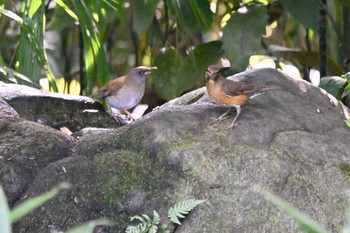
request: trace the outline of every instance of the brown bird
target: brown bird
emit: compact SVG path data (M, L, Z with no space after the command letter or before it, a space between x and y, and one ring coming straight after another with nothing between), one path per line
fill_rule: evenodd
M260 85L254 85L246 83L242 80L238 81L233 81L225 78L219 73L220 67L213 65L208 67L206 74L206 87L209 95L217 104L227 106L231 106L236 108L237 113L233 121L227 128L233 128L238 125L237 121L239 116L241 112L241 105L242 105L251 99L265 92L280 89L279 87L275 86L267 87ZM225 119L227 114L231 111L231 107L230 109L214 121L215 122Z
M145 92L145 82L146 78L152 71L157 70L157 67L150 67L140 66L130 70L126 75L117 78L111 81L97 91L92 95L95 97L100 98L105 100L108 106L123 111L126 115L132 119L134 119L128 109L132 108L138 104L141 100Z

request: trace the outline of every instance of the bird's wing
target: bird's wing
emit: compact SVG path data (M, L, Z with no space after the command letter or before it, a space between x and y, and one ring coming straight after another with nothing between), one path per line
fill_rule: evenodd
M223 90L226 95L231 96L235 96L244 94L247 95L251 95L255 93L260 92L263 88L264 90L264 86L260 86L248 84L243 82L236 82L229 80L225 79L224 81L223 79Z
M102 87L95 93L92 95L98 98L105 98L114 94L118 92L126 81L126 76L122 76L113 80Z

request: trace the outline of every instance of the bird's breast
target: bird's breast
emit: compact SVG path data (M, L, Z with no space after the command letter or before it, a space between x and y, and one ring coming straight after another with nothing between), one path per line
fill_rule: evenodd
M143 87L137 86L124 86L124 87L120 89L117 93L106 98L106 101L108 105L114 108L121 110L133 108L135 106L140 102L144 94L145 90L144 85Z
M248 101L249 97L246 95L242 95L236 94L238 95L230 96L225 94L220 83L215 82L211 80L210 80L206 83L206 87L209 95L217 104L231 106L238 106Z

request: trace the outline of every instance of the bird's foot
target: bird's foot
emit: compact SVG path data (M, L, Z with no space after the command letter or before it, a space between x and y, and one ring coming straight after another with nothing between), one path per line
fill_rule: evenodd
M227 118L227 114L232 110L230 108L228 111L221 115L217 118L214 118L212 122L209 124L211 125L223 120L225 120Z
M238 122L232 122L231 124L226 127L226 129L229 129L227 130L232 129L237 126L238 126Z

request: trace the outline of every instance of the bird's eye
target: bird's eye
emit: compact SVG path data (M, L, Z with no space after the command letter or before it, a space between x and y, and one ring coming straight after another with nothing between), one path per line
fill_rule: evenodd
M143 75L144 73L144 71L139 71L138 73L139 75Z

